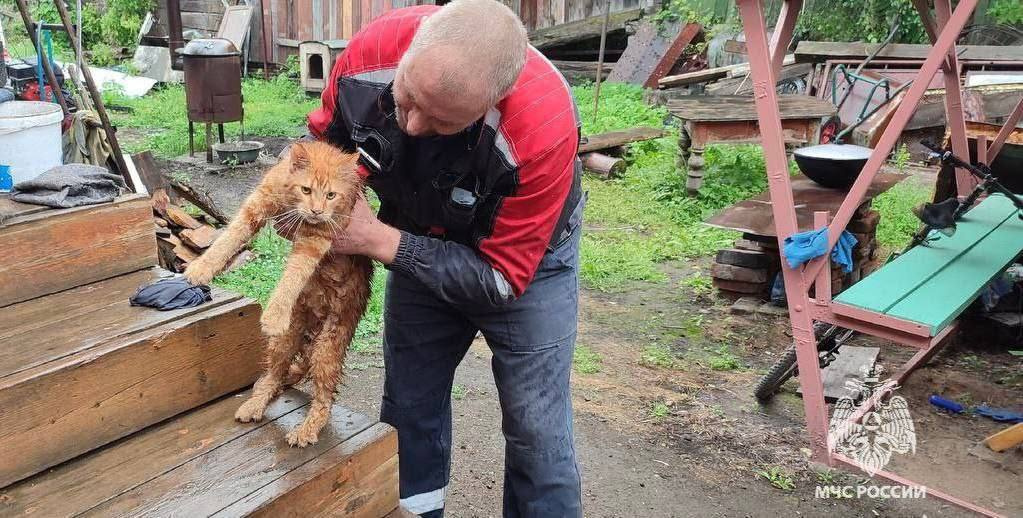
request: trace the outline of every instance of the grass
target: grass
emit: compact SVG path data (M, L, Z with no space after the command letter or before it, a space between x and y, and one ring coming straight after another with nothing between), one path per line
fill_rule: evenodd
M722 345L714 351L709 360L709 365L712 370L723 371L732 371L739 370L743 367L740 359L733 354L727 345Z
M679 361L669 348L663 345L649 345L642 351L640 359L640 364L645 366L672 369L676 368L680 366Z
M698 196L688 196L685 191L685 172L677 168L677 130L670 128L671 136L632 145L626 157L630 167L624 178L608 181L586 177L583 188L590 193L586 216L588 231L584 233L581 254L581 279L587 287L602 291L620 291L634 281L663 282L667 277L657 265L666 261L681 260L707 255L729 244L737 234L703 226L702 221L725 206L763 191L766 185L762 156L755 146L712 146L705 154L707 169L704 186ZM594 122L591 86L580 86L573 89L583 122L584 133L589 134L641 125L661 127L668 118L667 110L648 106L642 100L642 89L629 85L610 83L602 86L600 115Z
M234 291L255 299L261 304L265 304L277 283L283 271L286 259L291 249L290 242L280 237L269 228L264 228L252 241L252 249L256 256L253 260L236 270L217 277L213 282L217 286ZM379 349L381 344L381 333L383 318L383 293L386 274L384 269L377 267L372 282L372 294L364 317L357 328L351 347L353 351L365 351Z
M698 272L685 279L680 282L680 285L690 290L695 296L704 296L712 294L714 290L713 282L711 278Z
M653 404L650 410L650 416L656 420L662 420L670 415L670 409L664 402L658 402Z
M875 198L872 204L873 208L882 215L877 230L877 240L880 245L889 250L900 250L908 244L912 235L920 227L920 222L911 211L913 207L930 200L933 194L932 188L909 179L898 184L888 191Z
M602 359L599 353L584 345L577 345L573 357L573 366L576 371L581 374L593 374L601 372Z
M157 155L165 157L178 156L188 151L188 122L184 87L180 85L169 85L151 92L143 98L129 99L115 93L105 96L108 104L124 107L129 111L114 111L111 116L115 124L122 127L137 129L145 136L139 141L126 141L125 146L130 153L150 149ZM269 81L252 78L243 80L245 124L246 134L268 137L297 137L303 134L306 115L320 105L318 99L307 96L294 81L283 74ZM203 124L196 124L196 148L203 149L205 145L205 132ZM232 137L240 136L240 124L225 124L225 132Z

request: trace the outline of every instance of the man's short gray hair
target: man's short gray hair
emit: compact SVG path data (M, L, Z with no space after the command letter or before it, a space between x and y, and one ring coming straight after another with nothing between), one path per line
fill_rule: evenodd
M478 84L483 91L489 106L495 105L514 85L527 59L528 39L527 32L518 16L504 4L494 0L453 0L423 21L398 67L403 67L421 51L426 48L447 47L454 54L441 72L441 85L452 94L465 93L468 83L483 79Z

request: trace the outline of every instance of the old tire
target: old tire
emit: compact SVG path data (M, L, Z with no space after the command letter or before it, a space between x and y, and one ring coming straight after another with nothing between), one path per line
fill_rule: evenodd
M755 388L754 393L755 397L761 402L765 402L769 401L782 385L796 373L797 363L796 347L793 345L787 349L779 360L774 364L766 375L762 378Z

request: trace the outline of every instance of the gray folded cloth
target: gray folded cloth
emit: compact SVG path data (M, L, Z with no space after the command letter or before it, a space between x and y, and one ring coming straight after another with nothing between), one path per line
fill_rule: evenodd
M125 183L121 177L111 173L104 167L84 164L68 164L55 167L33 179L20 182L14 185L10 195L14 201L58 208L68 208L112 201L126 190Z
M194 286L182 277L174 277L161 279L153 283L141 286L130 299L130 305L135 306L143 306L155 308L164 311L198 306L212 300L210 286Z

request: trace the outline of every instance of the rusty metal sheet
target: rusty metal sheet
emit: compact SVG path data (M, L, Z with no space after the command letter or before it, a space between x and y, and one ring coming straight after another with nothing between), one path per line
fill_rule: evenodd
M647 21L640 24L637 32L629 37L627 46L612 70L609 81L629 83L653 88L657 88L657 80L666 75L682 55L685 48L703 28L699 24L689 23L683 26L673 25L660 30L655 23Z
M706 221L705 225L762 236L776 237L771 201L768 193L764 193L754 198L737 203L723 210ZM792 180L792 186L799 231L813 230L813 213L817 211L827 211L833 216L838 210L848 192L822 187L804 176L800 175ZM869 200L886 191L909 176L890 173L878 173L865 198Z

